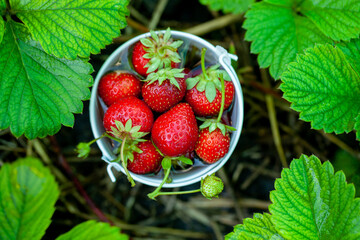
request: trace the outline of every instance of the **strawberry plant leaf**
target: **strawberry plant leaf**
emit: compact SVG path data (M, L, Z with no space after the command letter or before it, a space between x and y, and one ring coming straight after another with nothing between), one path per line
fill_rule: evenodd
M291 107L295 110L300 112L300 119L311 122L313 129L322 129L326 132L342 133L351 131L359 126L360 100L360 76L348 61L345 55L341 49L328 44L326 45L317 45L316 47L308 49L304 54L298 56L296 62L289 64L289 68L283 75L282 80L283 82L280 87L284 94L284 98L291 102ZM359 134L357 134L357 139L360 139Z
M39 159L30 158L21 159L11 164L6 163L1 167L0 174L0 227L0 239L34 240L41 239L45 232L51 221L51 217L55 210L54 206L60 192L54 178L49 169L43 166Z
M300 13L306 16L313 21L320 30L327 36L336 41L343 40L349 40L352 38L358 38L360 31L360 2L357 0L344 0L340 1L326 0L308 0L303 4L304 6Z
M341 42L336 45L342 50L342 51L345 55L347 60L358 74L360 77L360 38L356 38L358 39L354 39L348 42Z
M282 171L281 178L275 181L275 191L270 193L270 198L273 204L269 206L270 213L272 214L271 219L277 231L287 239L340 239L360 239L360 198L354 198L355 194L355 187L351 184L347 184L344 173L340 171L334 174L334 170L330 162L321 163L317 157L301 155L300 159L293 160L290 165L290 169L285 169Z
M128 13L127 7L129 0L118 1L114 0L104 0L100 1L94 0L77 0L79 1L67 0L58 1L48 0L29 1L21 0L10 0L11 10L18 18L22 20L29 29L35 40L39 41L46 52L54 55L60 58L76 59L77 56L84 57L88 57L92 54L99 53L101 49L112 42L112 39L120 35L120 29L126 27L126 17Z
M107 239L116 240L128 240L129 238L127 235L120 233L120 229L116 227L111 226L107 223L97 222L93 220L89 220L76 226L66 233L59 236L56 240L81 240L85 239L92 240L90 239L103 240L109 240Z
M27 28L23 25L10 20L6 25L3 41L0 45L0 76L1 81L0 86L0 129L10 127L13 134L18 137L23 134L30 139L55 134L60 128L62 124L66 126L72 126L74 122L74 117L72 113L81 113L83 107L82 100L87 100L90 96L90 92L88 88L92 83L92 78L90 74L92 71L92 66L83 59L68 60L58 58L45 52L38 43L32 40Z
M5 29L5 24L4 20L0 17L0 44L2 41Z
M236 225L233 232L226 235L225 240L235 240L240 239L245 240L262 239L281 240L285 240L277 232L271 220L271 215L267 213L261 214L256 213L252 219L248 218L244 219L243 224Z
M250 10L245 15L246 19L243 26L247 31L245 37L246 41L252 41L251 48L251 53L259 54L258 59L260 67L265 68L270 66L270 73L275 79L279 79L286 68L287 64L295 60L297 53L301 53L305 49L312 46L316 43L330 43L332 40L325 36L309 19L294 12L292 5L297 1L283 0L269 0L266 2L261 2L254 4Z
M200 0L200 3L204 5L208 5L212 11L217 11L221 10L225 13L232 13L239 14L244 12L253 4L254 0Z

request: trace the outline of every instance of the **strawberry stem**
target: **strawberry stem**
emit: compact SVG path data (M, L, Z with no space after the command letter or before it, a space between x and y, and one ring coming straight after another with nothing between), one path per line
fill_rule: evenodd
M202 48L201 53L201 66L204 78L206 79L210 79L209 78L206 72L205 63L205 58L206 50L207 50L206 48Z
M120 155L123 168L124 168L128 181L130 182L132 187L136 186L135 185L135 183L129 172L127 168L127 159L124 159L124 150L126 141L126 137L125 137L122 142L121 147Z
M165 175L160 185L151 193L150 193L147 195L150 199L155 200L155 197L158 196L162 187L166 182L167 178L168 179L170 172L171 168L167 168L166 170L165 168Z
M225 98L225 86L224 81L223 74L220 74L221 86L221 105L219 114L217 120L217 122L220 122L221 120L222 115L224 110Z
M181 195L194 193L201 192L201 189L198 189L194 190L183 191L173 192L160 192L160 191L155 194L157 195L152 196L155 198L160 195Z

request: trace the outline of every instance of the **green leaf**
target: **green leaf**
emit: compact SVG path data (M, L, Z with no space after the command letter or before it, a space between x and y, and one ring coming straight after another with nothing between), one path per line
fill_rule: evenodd
M252 41L251 48L251 53L259 54L258 59L260 67L265 68L270 66L270 73L275 79L279 79L285 70L287 64L295 60L297 53L301 53L305 49L314 46L315 43L329 43L332 41L328 38L307 18L296 14L291 6L294 1L289 1L271 0L273 4L265 2L256 3L252 7L245 15L246 19L243 26L247 31L245 37L246 41Z
M0 12L1 14L0 15L3 16L4 14L5 9L6 11L6 1L4 0L0 0Z
M182 156L181 156L177 158L179 159L177 160L179 160L183 163L189 165L193 165L193 161L190 159L186 157Z
M41 239L45 232L51 221L51 217L55 210L54 206L59 196L59 189L54 177L51 173L50 170L43 166L39 159L30 158L21 159L11 164L6 163L1 167L0 176L0 229L0 239L33 240Z
M313 129L324 129L325 132L331 132L340 133L352 131L355 127L360 110L360 77L348 61L343 52L339 48L328 45L319 45L306 51L306 53L297 57L297 62L289 64L289 70L283 74L282 80L283 82L280 87L284 94L284 98L291 102L291 107L295 110L300 112L300 118L305 121L310 121ZM360 139L359 134L356 138Z
M205 94L205 95L208 101L211 103L213 102L216 96L216 88L214 83L210 81L208 81L207 83L206 81Z
M46 52L54 55L60 58L74 59L78 56L83 57L88 57L92 54L99 53L101 49L112 42L112 39L120 35L120 29L126 26L126 17L128 14L126 7L129 1L104 0L100 1L96 0L60 0L62 1L46 0L29 1L19 0L10 0L10 4L13 12L21 19L30 30L35 40L39 41Z
M5 23L2 17L0 17L0 44L2 41L5 29Z
M243 224L234 226L234 232L230 233L231 234L226 235L225 240L251 240L258 239L285 240L277 232L271 220L271 215L266 213L262 214L255 213L253 219L249 218L244 219Z
M92 85L92 78L90 74L92 71L92 66L83 59L70 60L60 59L45 52L38 43L32 40L30 34L24 25L9 20L6 25L4 37L0 47L0 118L0 129L10 127L13 134L18 137L23 134L30 139L55 134L60 128L62 123L66 126L73 126L74 121L74 117L72 113L81 113L83 108L82 100L86 100L91 96L88 87Z
M309 156L302 155L300 159L296 159L291 162L290 169L285 169L282 171L281 178L275 181L275 191L271 192L270 199L274 203L268 207L272 215L271 220L275 226L276 230L287 239L302 239L327 240L360 239L360 198L354 198L355 194L355 189L353 185L346 183L344 172L338 172L334 174L334 170L330 162L321 163L319 159L314 156Z
M209 5L209 6L213 11L217 11L221 10L225 13L242 13L244 12L253 4L254 0L200 0L200 3L204 5Z
M59 236L56 240L109 240L107 239L114 240L129 240L128 236L120 233L120 229L116 227L110 226L108 223L98 222L91 220L80 224L76 226L68 232Z
M347 60L351 65L360 77L360 39L358 38L356 39L354 39L348 42L341 42L336 45L342 50L342 51L345 55Z
M327 0L307 0L303 10L300 12L313 21L320 30L327 36L331 38L336 41L343 40L349 40L352 38L357 38L360 33L360 1L356 0L343 0L339 1Z

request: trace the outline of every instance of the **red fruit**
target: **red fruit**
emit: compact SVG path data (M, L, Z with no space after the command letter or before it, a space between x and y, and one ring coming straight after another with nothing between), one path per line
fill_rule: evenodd
M137 73L143 76L147 76L148 75L147 72L148 68L144 66L151 60L143 57L147 52L144 49L145 46L140 42L140 41L135 44L132 55L132 61L134 69Z
M150 132L153 124L154 120L153 114L150 108L141 100L133 96L129 96L120 99L109 107L104 116L103 123L106 131L111 131L111 126L115 127L115 120L120 121L124 126L129 119L133 120L132 121L132 126L141 126L139 132Z
M151 134L152 139L154 143L163 154L167 156L174 157L180 156L190 152L194 150L196 142L198 138L198 128L195 116L190 106L186 103L180 103L168 111L157 118L154 124Z
M186 92L185 101L190 104L196 116L214 116L218 114L220 110L221 104L221 92L216 89L216 95L214 99L211 103L206 98L205 91L201 92L196 89L196 87L194 87ZM225 81L225 98L224 109L227 109L231 104L233 100L235 90L232 81Z
M114 71L103 76L100 81L98 88L98 92L100 96L107 106L109 106L116 102L119 99L126 96L134 96L139 97L141 93L141 81L137 77L130 73L118 71Z
M140 39L140 41L135 44L132 53L132 63L134 68L136 72L145 77L151 72L153 72L159 69L171 67L175 68L179 66L180 61L180 57L178 53L178 48L182 44L181 40L174 41L171 37L171 32L169 28L164 34L155 35L157 34L151 30L151 37Z
M169 81L171 80L166 80L161 83L157 81L148 84L144 84L142 88L142 95L144 100L147 104L153 111L160 112L165 112L178 103L184 98L186 91L186 83L184 78L175 78L178 84L179 88Z
M207 163L211 164L217 162L221 158L229 151L230 143L230 137L228 131L224 136L219 128L216 129L210 133L208 128L205 128L200 131L198 140L196 144L195 151L200 158Z
M128 164L127 166L128 170L134 173L139 174L143 174L156 172L160 167L163 158L161 155L156 149L152 142L149 140L145 142L138 142L137 147L143 152L141 153L133 152L134 157L133 161L128 160Z

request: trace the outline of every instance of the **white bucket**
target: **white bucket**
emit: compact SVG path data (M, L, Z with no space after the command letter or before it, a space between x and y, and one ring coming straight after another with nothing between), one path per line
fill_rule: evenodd
M192 34L176 31L171 31L172 38L176 40L184 40L183 45L178 49L181 57L181 50L190 46L200 49L207 48L205 59L206 63L219 64L229 75L235 87L235 93L231 118L232 124L237 130L232 132L229 151L222 159L213 164L206 164L199 161L195 161L194 165L188 169L184 170L172 170L170 174L172 182L164 184L165 188L179 187L189 185L193 183L200 182L202 178L215 172L221 168L227 161L230 157L236 146L240 137L243 121L243 98L241 86L238 78L234 70L231 65L231 59L237 59L237 57L228 53L225 49L219 46L214 46L205 40ZM93 87L90 102L90 120L92 131L96 139L104 133L103 120L103 114L106 110L106 106L102 101L98 95L98 85L101 77L110 71L118 69L131 69L129 61L128 50L131 47L142 38L146 37L150 37L150 33L145 33L134 38L128 41L115 50L108 58L102 66L97 75ZM113 143L108 139L104 138L96 141L103 155L102 158L108 165L108 174L113 182L117 181L111 169L113 168L126 174L120 163L110 162L117 157L113 152ZM142 175L130 173L133 179L144 184L156 187L161 183L163 177L162 170L156 174L148 174ZM122 63L119 65L119 60ZM159 31L164 33L166 31Z

